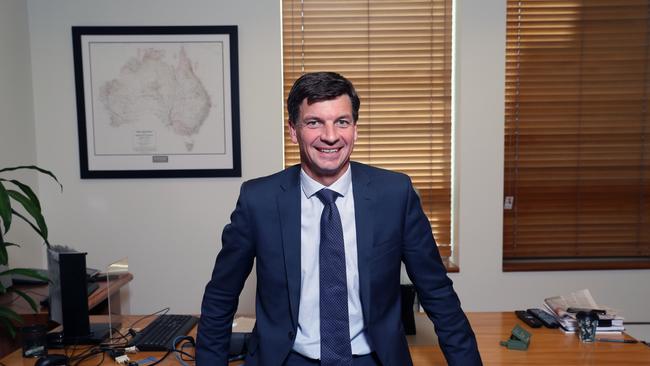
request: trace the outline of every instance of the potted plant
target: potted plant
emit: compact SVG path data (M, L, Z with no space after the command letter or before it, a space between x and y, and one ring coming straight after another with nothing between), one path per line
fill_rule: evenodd
M62 185L51 172L35 166L19 166L0 169L0 265L4 266L5 270L0 272L0 278L18 274L38 279L47 280L47 278L33 270L21 268L6 269L8 264L8 254L7 247L20 245L6 241L6 234L10 229L14 218L18 218L26 222L44 241L45 245L49 248L50 244L48 240L48 229L41 211L41 206L38 198L32 189L27 185L15 179L5 178L8 172L19 170L34 170L51 177L58 183L62 191ZM13 338L16 333L14 322L22 324L22 317L7 306L0 305L0 323ZM34 311L38 311L38 307L35 301L27 294L12 287L7 287L0 283L0 295L11 291L26 300Z

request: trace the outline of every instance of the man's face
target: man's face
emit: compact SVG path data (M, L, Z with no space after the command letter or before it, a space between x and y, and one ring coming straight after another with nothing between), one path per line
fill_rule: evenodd
M352 105L349 96L345 94L334 99L308 104L307 99L303 99L300 109L298 121L289 124L292 142L299 144L302 168L310 177L324 185L328 186L337 180L346 170L349 164L349 160L357 137L357 127L353 120Z

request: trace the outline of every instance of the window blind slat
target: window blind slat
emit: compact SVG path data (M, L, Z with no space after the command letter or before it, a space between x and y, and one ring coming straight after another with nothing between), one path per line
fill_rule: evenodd
M650 88L648 75L650 71L649 56L650 30L649 5L647 0L614 0L520 1L508 0L506 60L505 146L504 195L513 199L512 209L504 209L504 238L503 249L504 269L588 269L595 259L621 259L611 263L611 268L650 268L650 121L648 114ZM607 268L607 262L599 261L593 268ZM554 259L563 259L563 265L557 265Z
M421 197L423 208L429 219L441 253L446 258L451 254L451 0L361 1L299 1L283 0L283 37L284 93L285 101L293 81L305 72L320 71L333 71L341 73L353 82L361 99L360 118L358 122L359 136L352 159L405 173L410 176ZM289 139L285 124L285 167L299 163L299 149Z

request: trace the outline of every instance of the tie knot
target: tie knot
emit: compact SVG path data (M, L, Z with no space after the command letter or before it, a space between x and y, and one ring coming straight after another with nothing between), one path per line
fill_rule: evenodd
M325 188L322 189L316 193L316 195L321 201L324 205L326 205L334 203L340 194L332 190Z

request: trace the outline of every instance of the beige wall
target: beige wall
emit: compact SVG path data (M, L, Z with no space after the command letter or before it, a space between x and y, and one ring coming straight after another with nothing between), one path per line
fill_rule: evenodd
M63 195L42 183L42 190L53 240L88 252L88 264L100 268L115 260L127 256L135 279L128 287L132 313L146 313L168 305L176 312L198 313L203 289L210 275L216 254L220 246L220 235L234 205L241 183L246 179L269 174L282 168L282 107L279 3L265 0L247 1L191 1L127 0L106 1L72 0L60 1L39 0L28 2L32 51L37 144L39 164L51 167L61 178L65 187ZM242 162L243 178L80 180L79 172L76 113L70 27L74 25L237 25L239 29L239 66ZM243 294L242 311L253 312L254 287L251 283Z
M0 4L0 168L23 165L33 165L36 161L35 133L34 124L31 71L30 64L29 33L27 9L26 1L20 0L2 0ZM6 240L20 244L21 248L9 247L10 266L15 267L39 267L42 247L42 240L25 224L17 218L13 223ZM33 189L38 190L38 182L35 174L29 172L19 173L2 176L16 178L30 185Z
M133 313L151 312L168 305L176 312L198 312L203 287L209 276L216 253L220 246L220 234L234 205L241 181L279 170L282 165L282 98L280 8L279 1L153 1L29 0L29 14L37 156L38 164L52 168L61 178L66 188L62 195L50 184L40 184L52 235L56 242L68 244L89 252L89 264L100 267L115 259L128 256L135 279L130 286L130 304ZM177 25L181 24L237 24L240 31L240 86L243 178L151 180L79 180L78 155L70 31L71 25ZM467 311L503 310L539 306L544 297L589 287L598 301L621 309L631 320L647 320L647 305L650 301L649 271L606 271L501 273L504 67L505 30L505 0L459 0L456 15L455 119L456 237L459 245L461 273L451 275ZM249 281L240 302L240 312L252 312L254 300L254 281Z

